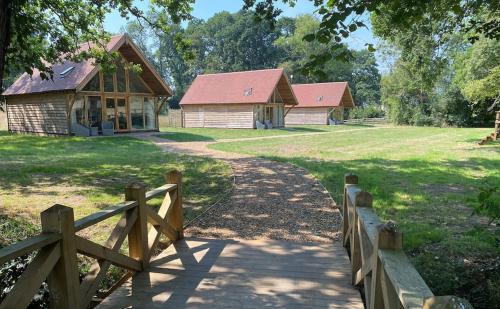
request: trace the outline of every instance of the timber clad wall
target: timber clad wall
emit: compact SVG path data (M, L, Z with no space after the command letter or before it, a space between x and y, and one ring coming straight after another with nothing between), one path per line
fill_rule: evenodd
M25 132L51 134L68 134L66 94L48 94L26 95L9 97L7 101L8 125L11 132Z
M318 124L323 125L327 124L327 116L328 108L324 107L315 107L311 108L292 108L285 118L285 124L289 125Z
M227 128L253 128L253 105L249 104L241 104L227 105L207 105L203 106L199 105L187 105L183 106L184 122L185 127Z

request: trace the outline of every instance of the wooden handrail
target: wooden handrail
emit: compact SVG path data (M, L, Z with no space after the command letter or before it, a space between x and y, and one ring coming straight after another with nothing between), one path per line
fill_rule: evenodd
M364 288L366 308L371 309L383 308L390 309L412 309L423 308L430 309L447 308L451 304L459 306L453 308L469 309L473 307L466 300L452 296L434 296L424 280L413 266L402 249L402 234L393 222L382 222L375 213L372 207L372 195L358 187L358 176L351 174L346 174L344 181L343 216L343 242L348 252L350 258L352 271L352 284Z
M125 201L75 221L72 208L61 205L55 205L41 213L43 233L0 249L0 264L38 250L38 254L28 266L11 291L0 304L0 308L25 307L29 304L40 285L46 278L49 286L51 307L60 308L87 308L96 294L99 284L112 264L130 271L117 282L122 285L132 273L141 271L148 267L150 259L154 255L160 236L164 233L173 242L183 237L182 195L182 174L176 170L165 174L167 184L147 192L142 184L132 184L125 188ZM119 214L123 215L114 228L105 244L101 245L77 235L77 232ZM81 282L78 277L77 253L97 259ZM162 205L157 213L147 205L147 200L163 196ZM128 255L121 253L120 249L126 238L130 247ZM148 230L147 222L154 225Z

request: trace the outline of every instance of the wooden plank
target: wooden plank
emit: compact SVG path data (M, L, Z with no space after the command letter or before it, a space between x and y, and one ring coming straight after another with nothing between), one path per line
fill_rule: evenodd
M76 243L77 251L82 254L92 257L96 259L106 260L110 261L113 265L134 271L142 271L141 263L136 260L125 255L119 253L101 245L95 243L79 236L76 236Z
M170 213L171 213L173 205L173 201L176 199L177 195L175 191L170 191L165 197L158 211L158 215L163 218L167 218ZM149 254L148 259L151 260L151 258L157 245L161 235L160 232L153 227L150 230L148 234L148 250Z
M167 236L170 240L175 241L178 237L178 232L164 219L159 216L153 209L147 207L148 222L152 224L154 226L161 232Z
M386 272L388 280L390 280L401 302L405 309L421 309L425 298L433 297L433 294L423 279L410 262L402 250L391 250L381 249L378 253L381 262Z
M56 243L43 248L40 251L16 282L12 290L8 293L3 301L0 305L0 309L21 308L26 308L31 301L34 295L60 258L61 248L60 244Z
M178 233L178 239L182 239L183 237L184 215L183 217L182 200L183 196L182 189L182 176L181 172L175 170L171 171L165 175L166 183L177 184L176 198L172 199L172 208L171 212L167 212L167 217L165 217L172 226Z
M68 308L73 306L79 308L80 301L79 296L79 276L77 254L75 243L74 214L73 209L69 207L61 205L54 205L41 213L42 232L57 232L61 234L60 247L61 252L59 261L57 262L47 278L49 288L50 300L50 304L55 308Z
M149 258L147 227L147 210L145 186L139 183L128 185L125 189L125 198L128 200L133 200L138 202L138 208L137 206L138 215L137 220L128 234L129 256L139 261L143 270L148 267L149 261L148 256Z
M81 305L84 307L88 306L91 300L94 295L99 283L106 274L107 270L111 266L111 262L107 261L99 261L92 265L88 273L83 279L80 288ZM119 250L136 220L138 215L137 214L137 208L133 208L127 211L116 225L107 241L106 240L105 246L115 251Z
M88 227L105 220L120 213L122 213L139 205L137 201L126 201L121 203L120 203L80 219L75 222L75 231L79 231Z
M377 216L372 208L363 208L361 207L356 209L357 216L359 220L362 225L365 232L369 239L371 244L375 244L377 233L377 227L382 224L381 220Z
M348 197L351 203L354 205L356 196L358 193L362 191L360 187L356 184L349 184L345 186L345 189Z
M8 261L32 252L48 245L57 241L61 239L61 234L57 233L42 233L42 234L28 238L24 240L0 249L0 264L3 264Z
M162 186L147 192L146 195L146 200L149 200L158 196L160 196L166 194L166 193L174 190L178 187L177 186L176 184L166 184Z

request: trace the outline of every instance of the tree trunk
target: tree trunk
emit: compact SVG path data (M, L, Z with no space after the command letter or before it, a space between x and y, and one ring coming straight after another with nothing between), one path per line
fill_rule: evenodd
M10 25L12 9L12 0L0 0L0 89L3 93L3 84L6 58L7 48L10 42L11 33L10 30Z

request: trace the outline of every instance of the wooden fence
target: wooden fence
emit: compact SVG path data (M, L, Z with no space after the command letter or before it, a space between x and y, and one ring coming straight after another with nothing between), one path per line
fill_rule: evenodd
M387 123L387 119L382 117L383 118L356 118L344 120L344 123L349 124L360 124L364 123L369 124L382 124Z
M113 206L75 221L72 208L61 205L55 205L41 213L42 233L7 247L0 249L0 265L15 258L37 251L37 255L27 267L0 305L0 308L24 308L29 304L45 279L48 283L51 308L87 308L94 298L99 284L106 275L107 271L112 264L130 271L110 289L109 293L119 286L135 272L140 272L146 268L157 247L161 234L167 235L171 243L183 237L182 186L182 177L179 171L171 171L165 175L166 185L147 192L142 184L132 184L125 188L125 201ZM77 235L76 233L118 214L123 215L112 231L104 246ZM77 253L97 259L96 263L91 266L89 271L80 282L77 258ZM163 201L157 213L147 205L147 201L163 195ZM120 254L119 249L128 237L129 255ZM148 229L148 222L153 226Z
M366 309L376 308L397 309L402 308L406 309L421 308L436 309L454 308L467 309L473 307L465 300L452 296L434 296L423 279L410 262L402 249L402 234L394 223L388 222L382 223L375 213L372 207L372 195L358 187L358 179L357 175L347 174L345 180L343 206L343 243L349 254L352 270L352 285L363 287L365 298Z

